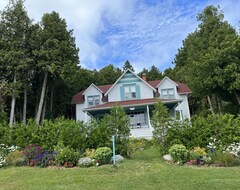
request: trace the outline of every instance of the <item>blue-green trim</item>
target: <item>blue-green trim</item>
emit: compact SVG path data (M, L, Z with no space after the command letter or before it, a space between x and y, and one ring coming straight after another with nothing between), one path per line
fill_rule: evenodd
M122 80L118 81L118 84L123 84L137 82L141 82L141 80L139 79L128 80L124 80L120 79Z
M122 102L124 99L124 87L122 86L120 86L120 95Z
M140 92L140 87L138 83L136 86L136 99L141 99Z

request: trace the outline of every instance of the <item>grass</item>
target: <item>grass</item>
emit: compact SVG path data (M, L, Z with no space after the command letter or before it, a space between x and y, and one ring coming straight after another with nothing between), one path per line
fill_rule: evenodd
M12 167L0 169L0 190L16 190L20 189L25 190L29 190L42 189L40 190L63 189L100 190L128 190L135 189L139 190L170 189L182 189L186 190L191 189L219 189L239 189L240 185L240 167L224 168L190 167L170 165L161 160L156 150L152 148L148 150L140 151L134 153L132 159L131 159L119 164L115 167L108 165L99 167L83 168L70 168L66 169L48 168Z

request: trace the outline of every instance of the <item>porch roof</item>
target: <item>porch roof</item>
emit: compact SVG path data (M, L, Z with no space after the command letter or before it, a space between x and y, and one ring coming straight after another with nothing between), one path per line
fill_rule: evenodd
M152 105L156 103L159 99L160 98L149 98L151 99L146 99L128 100L122 101L108 102L103 104L88 108L86 108L82 111L93 111L102 110L106 110L110 109L117 104L124 108L136 106ZM177 99L160 99L163 104L175 104L182 101L183 100Z

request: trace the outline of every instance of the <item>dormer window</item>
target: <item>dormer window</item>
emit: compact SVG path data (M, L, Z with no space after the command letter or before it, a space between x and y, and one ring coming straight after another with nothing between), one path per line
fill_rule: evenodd
M175 99L175 95L174 90L173 88L168 88L170 89L162 89L161 92L161 98L164 99Z
M90 107L95 106L100 104L100 96L98 95L94 95L96 96L89 96L87 97L88 103L88 107Z

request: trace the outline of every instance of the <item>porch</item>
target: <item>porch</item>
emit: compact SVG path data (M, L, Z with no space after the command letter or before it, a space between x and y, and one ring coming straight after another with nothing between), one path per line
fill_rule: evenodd
M116 102L110 102L93 107L92 107L85 109L85 113L86 112L92 117L96 118L100 118L104 117L105 114L110 113L110 109L115 105L117 104L124 108L124 109L126 113L129 117L130 123L131 137L142 138L151 138L153 129L150 122L150 119L152 116L154 108L154 105L157 101L156 97L151 99L137 100L132 100ZM175 116L175 108L181 100L162 100L162 101L166 106L168 108L169 112L170 115Z

